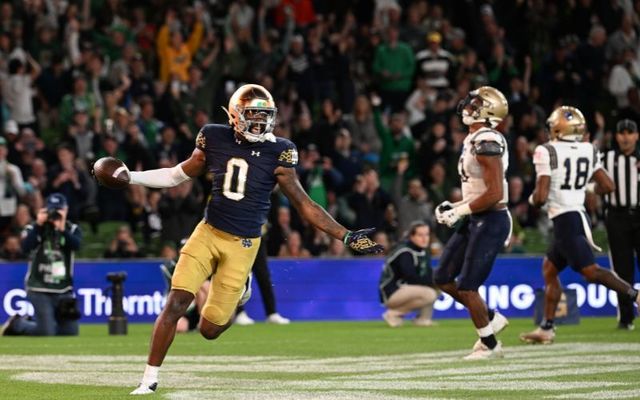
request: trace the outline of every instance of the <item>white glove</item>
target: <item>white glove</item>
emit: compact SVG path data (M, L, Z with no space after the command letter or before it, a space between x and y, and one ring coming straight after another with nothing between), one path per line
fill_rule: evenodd
M443 201L445 202L440 203L436 208L435 214L436 220L439 224L444 224L444 221L442 220L442 216L444 212L453 208L454 207L452 203L448 201Z
M443 212L440 219L438 222L442 224L446 224L450 228L454 226L461 218L467 215L471 214L471 210L468 204L462 204L462 205Z

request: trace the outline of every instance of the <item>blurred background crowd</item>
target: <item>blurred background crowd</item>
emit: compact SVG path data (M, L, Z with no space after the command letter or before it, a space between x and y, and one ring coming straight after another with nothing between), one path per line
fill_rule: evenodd
M103 223L122 221L102 257L158 256L162 245L179 243L201 218L211 179L207 176L161 192L134 185L122 192L98 187L89 172L92 161L107 154L124 160L131 170L173 166L191 154L196 133L205 123L227 123L223 109L234 90L243 83L259 83L274 95L278 109L277 135L292 139L300 151L299 178L311 197L348 228L377 227L376 240L388 246L397 241L414 219L424 219L435 228L433 252L451 233L433 223L433 207L443 201L460 199L457 160L466 131L455 112L456 105L471 89L488 84L501 90L509 100L510 116L499 128L510 142L509 205L517 227L509 252L522 249L523 228L546 229L548 222L526 203L534 185L533 148L547 139L544 123L551 110L562 103L579 107L587 118L591 140L603 150L612 146L612 128L620 117L640 121L640 66L639 51L640 1L624 0L328 0L220 0L186 1L138 0L1 0L0 9L0 259L21 259L19 233L33 218L48 193L59 192L68 198L70 220L80 221L95 233ZM266 238L269 256L349 256L342 245L307 225L276 190ZM595 225L601 213L597 198L590 197L588 207Z

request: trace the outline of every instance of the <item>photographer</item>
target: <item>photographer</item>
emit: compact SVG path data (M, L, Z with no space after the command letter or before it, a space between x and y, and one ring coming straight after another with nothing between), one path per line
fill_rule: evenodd
M46 207L38 212L35 223L26 227L22 235L22 248L24 253L29 255L30 263L26 278L27 297L34 307L35 312L33 321L18 315L11 317L3 326L2 335L52 336L57 335L77 335L79 313L73 291L73 252L79 249L81 241L81 232L79 226L67 221L68 206L66 198L61 193L54 193L47 198Z

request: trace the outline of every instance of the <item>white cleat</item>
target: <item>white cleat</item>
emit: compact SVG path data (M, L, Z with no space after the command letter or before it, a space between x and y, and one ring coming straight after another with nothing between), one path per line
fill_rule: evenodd
M507 318L496 310L494 312L494 317L490 322L494 332L496 335L504 330L509 324L509 322Z
M552 344L554 340L555 336L555 330L553 329L545 330L539 327L533 331L528 333L522 333L520 336L520 340L526 343L531 344Z
M510 324L507 318L496 310L494 310L494 318L489 322L492 328L495 335L503 331ZM475 343L472 349L474 351L478 350L482 344L481 340L479 338Z
M250 318L246 312L244 311L243 311L236 315L234 322L235 324L243 326L250 325L252 325L256 322L251 318Z
M267 324L268 323L282 325L286 325L290 323L290 319L283 317L278 313L272 313L274 314L270 314L266 319Z
M158 385L157 382L155 382L149 385L141 383L137 388L130 393L130 395L143 395L154 394L156 390Z
M472 361L475 360L483 360L490 359L503 358L504 354L502 349L502 345L500 341L498 341L496 346L494 349L490 349L485 345L481 343L478 349L474 349L471 353L462 359Z

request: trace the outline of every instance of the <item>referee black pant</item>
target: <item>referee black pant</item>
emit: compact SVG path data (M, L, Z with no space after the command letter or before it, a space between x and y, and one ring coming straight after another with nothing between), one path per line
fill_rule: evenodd
M640 256L640 209L622 209L611 208L607 210L606 223L606 227L609 243L612 270L623 280L627 282L633 287L636 264L634 256ZM635 315L633 302L625 296L618 295L619 324L629 324L633 322Z

